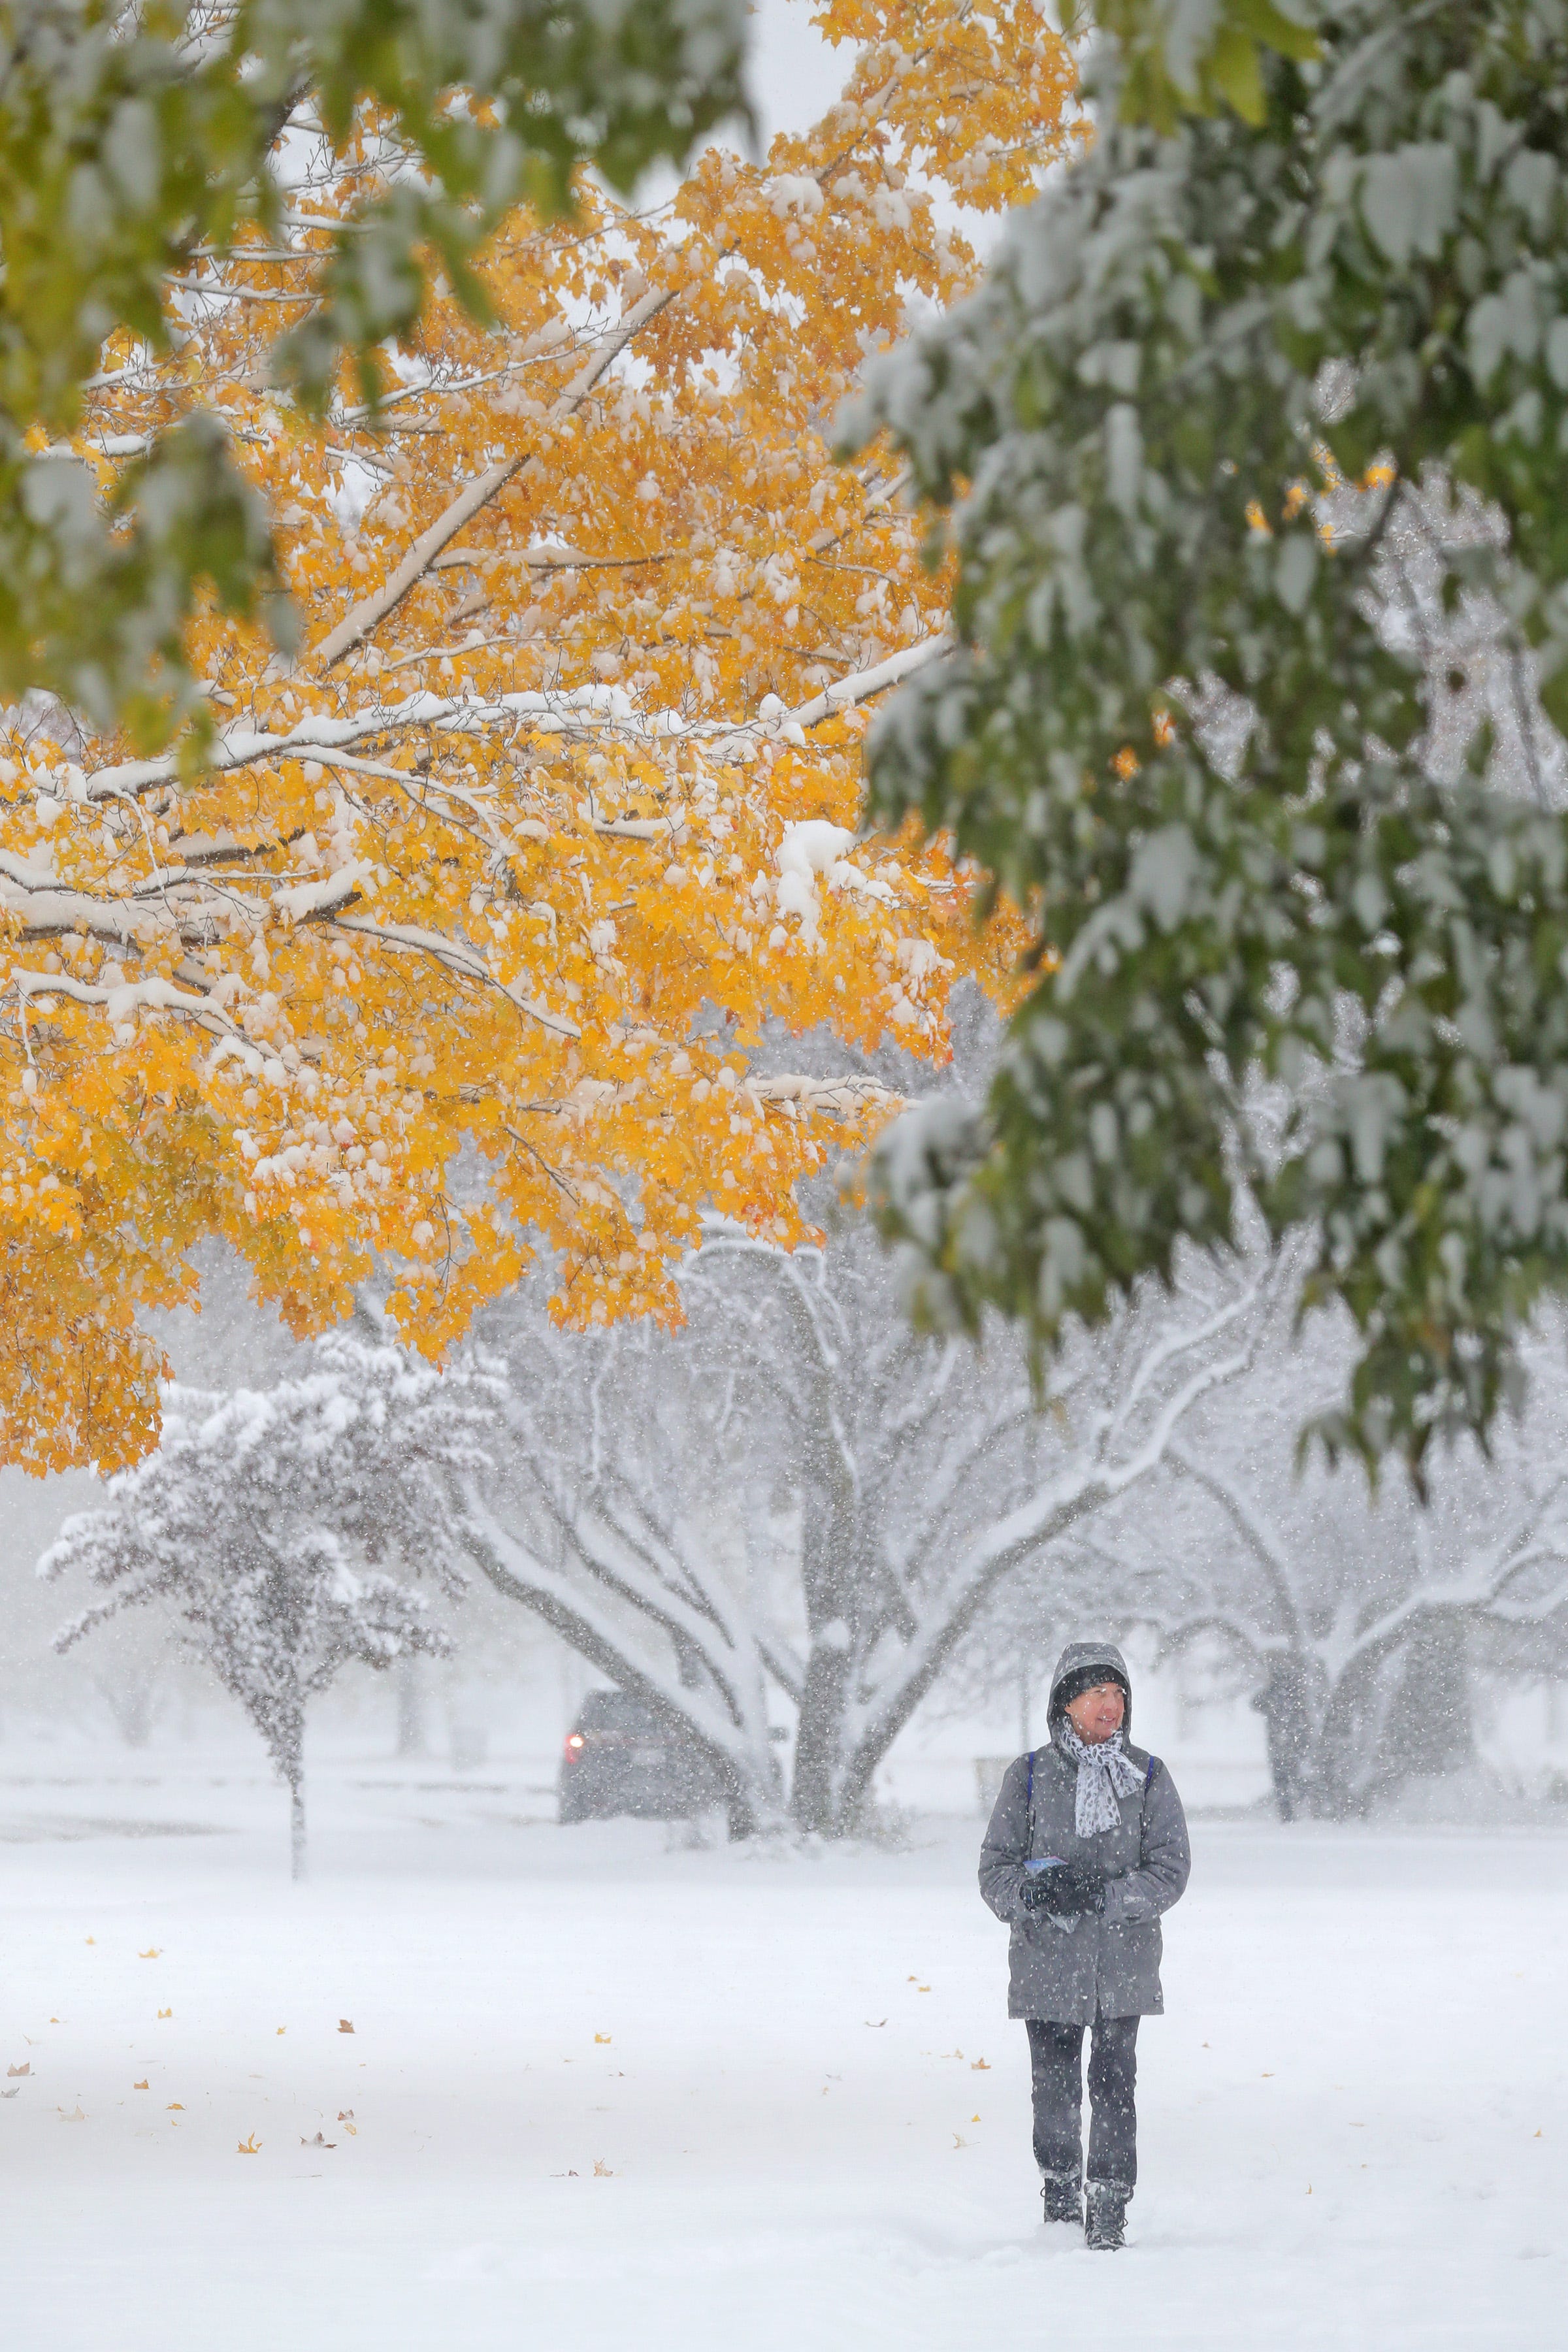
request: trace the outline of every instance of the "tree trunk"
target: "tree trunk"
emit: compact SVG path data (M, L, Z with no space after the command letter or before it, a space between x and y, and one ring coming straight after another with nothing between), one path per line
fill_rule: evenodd
M289 1780L291 1878L297 1884L306 1876L306 1822L302 1779L296 1775Z
M844 1742L843 1731L851 1662L848 1631L837 1622L823 1630L812 1646L799 1714L790 1806L791 1816L799 1830L826 1837L842 1835L840 1780Z
M1475 1755L1468 1628L1457 1612L1435 1618L1416 1632L1406 1648L1404 1669L1384 1748L1384 1769L1392 1786L1408 1777L1436 1776L1458 1769L1473 1760Z
M1353 1659L1322 1697L1312 1740L1310 1773L1305 1783L1309 1811L1316 1818L1345 1822L1364 1816L1377 1795L1388 1786L1386 1729L1390 1717L1395 1659L1387 1655L1363 1655Z
M396 1713L395 1756L405 1759L423 1754L425 1748L423 1693L417 1654L409 1651L396 1660L393 1669Z
M1310 1669L1308 1662L1296 1655L1271 1657L1268 1682L1250 1703L1264 1717L1268 1764L1276 1808L1282 1822L1294 1822L1304 1810L1310 1810L1310 1785L1312 1779L1312 1729L1310 1700Z

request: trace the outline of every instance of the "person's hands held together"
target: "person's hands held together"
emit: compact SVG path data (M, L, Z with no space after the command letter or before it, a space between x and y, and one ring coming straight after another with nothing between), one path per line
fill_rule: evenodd
M1077 1861L1050 1867L1026 1878L1021 1892L1022 1904L1028 1911L1065 1916L1086 1912L1103 1912L1106 1885L1101 1872L1091 1863Z

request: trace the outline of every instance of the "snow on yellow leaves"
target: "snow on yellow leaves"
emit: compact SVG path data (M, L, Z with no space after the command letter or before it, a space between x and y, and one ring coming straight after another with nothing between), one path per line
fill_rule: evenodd
M418 333L387 360L379 419L347 381L320 428L268 386L266 343L310 284L320 220L354 210L379 165L374 124L310 163L282 240L182 298L179 355L108 348L80 435L102 457L178 417L198 382L224 410L271 522L304 629L294 663L213 603L189 631L212 725L162 757L87 736L62 713L0 740L0 1111L1 1454L40 1470L89 1457L111 1469L154 1441L161 1360L133 1315L192 1296L195 1245L224 1236L299 1334L337 1319L376 1263L394 1273L393 1312L435 1354L542 1247L553 1255L563 1319L679 1314L673 1273L714 1207L788 1244L805 1234L796 1187L874 1131L890 1099L863 1079L808 1076L758 1044L810 1029L945 1058L949 990L966 974L1005 997L1022 936L1006 911L976 927L969 879L930 844L858 837L864 729L887 690L944 650L949 583L889 461L835 466L831 421L867 356L905 331L912 304L949 301L975 274L954 210L1017 201L1072 141L1070 58L1026 0L828 0L817 20L847 55L844 100L757 165L710 147L668 206L637 214L584 179L573 223L512 215L479 257L497 324L481 331L437 282Z

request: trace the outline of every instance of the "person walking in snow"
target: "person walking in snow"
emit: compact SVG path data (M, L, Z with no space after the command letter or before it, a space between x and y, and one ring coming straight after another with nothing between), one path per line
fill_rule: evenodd
M1136 2181L1136 2041L1140 2018L1163 2011L1161 1915L1182 1896L1190 1873L1190 1851L1184 1812L1171 1776L1160 1760L1131 1744L1131 1683L1122 1654L1110 1643L1075 1643L1065 1648L1053 1675L1047 1708L1048 1744L1015 1760L1005 1774L983 1843L978 1884L986 1905L1011 1927L1009 2015L1025 2020L1030 2045L1035 2153L1040 2169L1045 2221L1085 2223L1087 2245L1105 2251L1123 2245L1126 2210ZM1081 2124L1083 2040L1092 2034L1088 2080L1091 2108L1085 2216Z

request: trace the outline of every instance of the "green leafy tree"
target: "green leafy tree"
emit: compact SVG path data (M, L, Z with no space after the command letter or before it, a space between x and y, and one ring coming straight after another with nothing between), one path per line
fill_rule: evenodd
M984 289L876 374L866 422L892 425L960 553L954 651L899 697L872 748L874 814L947 828L1031 917L1037 971L982 1110L939 1105L889 1130L879 1168L883 1222L913 1250L928 1314L973 1323L998 1302L1051 1349L1072 1313L1099 1319L1142 1271L1168 1271L1183 1237L1225 1246L1245 1184L1277 1234L1300 1225L1311 1243L1305 1303L1345 1302L1361 1339L1346 1396L1318 1425L1331 1448L1421 1462L1436 1433L1487 1432L1518 1379L1518 1337L1540 1295L1568 1283L1568 838L1556 728L1568 720L1568 8L1559 0L1354 0L1294 10L1286 37L1243 4L1182 9L1118 0L1089 77L1097 135L1014 226Z
M223 421L202 412L170 425L101 500L92 476L63 448L105 345L128 335L156 352L180 343L182 306L201 290L201 273L241 248L313 253L311 299L278 338L271 374L307 413L323 409L346 356L357 361L363 397L375 399L375 347L412 327L435 268L482 320L488 310L470 257L496 222L518 202L564 209L574 167L590 162L623 190L658 158L680 159L702 131L745 110L739 82L744 13L741 0L5 0L0 20L0 693L51 689L98 722L126 717L150 740L167 735L197 703L182 656L181 625L209 587L226 611L266 614L285 646L290 628L263 511L227 457ZM301 144L323 140L362 168L364 203L324 227L292 190Z

